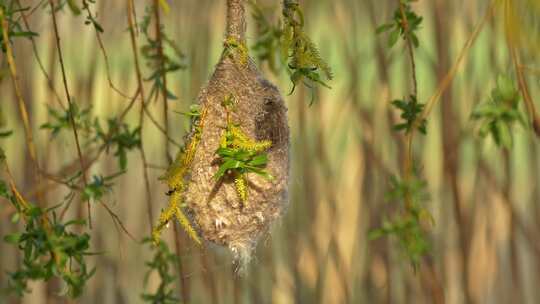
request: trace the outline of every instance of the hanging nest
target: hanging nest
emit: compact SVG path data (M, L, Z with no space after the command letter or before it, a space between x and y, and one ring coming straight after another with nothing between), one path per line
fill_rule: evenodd
M223 53L207 86L198 95L198 105L186 146L164 177L170 188L169 208L163 211L154 236L159 236L159 230L175 217L181 222L187 232L197 241L203 240L228 247L237 259L245 264L259 239L267 233L272 223L282 215L286 209L289 172L289 130L287 120L287 110L278 89L263 77L249 56L245 42L245 16L243 0L227 0L227 29Z

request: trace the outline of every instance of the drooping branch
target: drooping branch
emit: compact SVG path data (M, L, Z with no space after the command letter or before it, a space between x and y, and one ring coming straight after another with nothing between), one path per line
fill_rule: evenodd
M168 163L172 163L172 158L169 152L170 148L169 143L169 129L168 106L168 96L166 68L165 63L165 57L163 49L163 41L161 25L161 21L159 1L158 0L154 0L155 31L159 61L159 69L163 71L161 76L162 80L163 113L164 124L165 134L165 156Z
M61 73L67 102L68 102L68 109L69 119L73 132L79 160L80 163L82 179L85 187L89 186L86 174L80 142L76 124L73 112L73 103L70 92L68 86L66 72L64 63L62 50L60 44L60 38L59 34L55 8L53 0L49 0L49 5L51 9L51 12L53 24L54 35L56 39L56 47L58 54L59 61L61 69ZM90 200L87 200L87 204L88 222L89 228L92 228L92 224L91 207Z
M127 0L127 15L130 37L134 60L136 74L141 105L139 115L139 124L141 135L141 140L139 150L143 165L143 171L144 183L146 192L147 212L148 215L150 232L152 232L152 223L153 219L152 204L152 199L149 179L147 167L147 161L142 138L142 134L144 118L145 102L145 97L142 74L139 62L137 41L135 35L135 27L136 23L133 16L134 8L133 0Z
M0 27L4 45L6 58L9 68L12 80L22 122L24 127L26 143L28 148L29 156L32 161L35 173L34 177L36 184L38 187L41 183L40 167L34 142L32 129L30 123L28 112L25 101L23 97L22 90L19 82L19 78L16 67L12 49L10 43L9 32L9 24L4 15L4 10L0 6ZM38 203L44 203L42 193L38 191Z

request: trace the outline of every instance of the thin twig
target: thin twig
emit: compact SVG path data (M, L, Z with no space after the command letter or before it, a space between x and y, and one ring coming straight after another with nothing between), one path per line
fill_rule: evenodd
M521 70L525 70L535 74L540 75L540 69L538 68L532 67L525 65L520 65L519 68Z
M145 97L143 84L141 71L139 62L138 51L137 43L135 35L135 24L132 13L134 9L133 0L127 0L127 9L128 25L129 29L136 72L137 80L139 88L139 93L141 104L139 115L139 119L140 131L142 135L142 132L144 119L145 101ZM139 149L143 165L143 173L146 192L147 205L147 209L149 220L150 234L152 231L152 225L153 217L150 186L147 168L147 163L146 156L144 150L142 136L141 134L141 141Z
M163 50L163 44L161 26L161 21L159 5L159 0L154 0L155 27L156 38L158 54L160 63L160 69L162 73L162 86L163 108L164 128L166 140L165 149L165 156L168 163L172 163L172 158L169 152L170 148L169 141L169 130L168 107L168 98L167 81L165 65L165 60Z
M181 145L169 136L167 130L157 122L157 121L152 115L149 111L145 105L144 107L144 111L150 120L161 133L165 135L168 141L168 142L172 143L178 147L181 147Z
M99 32L97 28L94 25L94 30L98 44L104 58L107 79L111 88L120 95L128 99L132 97L130 97L115 86L113 82L111 77L109 59ZM87 11L88 17L92 19L94 18L89 6L86 0L82 0L83 8Z
M51 179L47 178L47 175L54 176L63 176L73 174L73 172L80 167L80 163L78 157L77 158L59 170L56 174L52 174L48 173L45 178L53 182L52 184L45 183L34 189L28 192L28 197L34 197L40 192L46 189L50 191L57 185L63 185L66 183L59 183L55 181L58 179ZM86 171L98 160L105 149L101 148L96 154L93 158L85 162L84 170ZM89 151L88 155L92 154L95 151Z
M84 164L77 130L75 121L72 110L73 108L73 104L69 90L67 80L63 56L60 44L60 37L58 32L58 28L53 0L49 0L51 11L53 23L53 27L56 40L56 46L59 58L65 92L68 103L68 110L70 122L71 123L76 145L78 157L80 162L82 177L85 187L88 185L86 174L84 168ZM87 207L89 224L89 228L92 229L92 224L91 209L90 200L87 200Z
M120 219L118 215L111 210L103 201L99 200L100 203L106 210L113 219L114 222L119 225L126 234L134 241L136 241L135 237L129 232L123 223Z
M169 135L168 99L167 78L165 64L165 59L163 51L163 43L161 27L161 21L159 5L159 0L154 0L155 28L155 32L159 58L162 81L163 115L165 125L163 131L166 143L164 152L165 160L169 166L172 162L172 158L169 152L171 139ZM178 259L177 267L178 275L180 279L179 282L182 299L185 303L189 303L190 299L189 279L184 278L185 272L183 259ZM177 256L182 256L183 250L181 236L179 232L178 224L174 222L174 227L173 231L174 235L175 251ZM148 110L146 112L153 122L154 121ZM155 125L161 130L157 122L154 122ZM166 168L160 168L158 169L166 170Z
M497 1L493 0L489 6L489 7L479 24L475 28L471 35L467 40L464 46L461 50L455 63L450 69L443 79L439 84L436 91L427 101L423 111L419 116L415 122L415 126L418 126L420 122L428 117L432 109L435 104L450 85L462 63L465 58L465 56L472 46L482 29L485 24L493 14Z
M427 102L422 112L413 123L410 131L407 135L406 141L407 149L407 156L404 161L405 161L404 167L407 173L408 172L412 171L412 143L417 126L428 117L434 105L440 98L444 92L450 85L463 61L467 52L472 46L485 24L493 13L497 1L492 1L484 16L464 45L456 61L440 83L437 89Z
M119 117L119 120L122 121L135 103L140 93L140 87L137 87L136 93L135 93L127 107L124 109Z
M34 15L32 14L43 5L47 0L42 0L34 6L30 11L28 15L28 17L32 15ZM20 20L22 16L22 13L20 17L15 20L15 23L18 23ZM18 4L21 9L24 7L20 6L20 4L19 2Z
M404 35L406 42L406 47L409 55L411 66L411 74L413 82L413 94L416 100L417 98L417 86L416 67L413 48L412 43L410 37L410 28L405 11L404 3L400 0L397 0L402 20L401 22L404 29ZM415 126L413 124L413 128L408 132L406 140L406 149L403 168L404 172L404 178L405 182L409 182L413 175L413 162L412 139L412 135L414 131ZM406 190L405 195L405 208L406 212L411 211L412 205L412 200L410 192ZM415 100L411 100L412 103Z
M401 14L402 22L405 34L407 50L409 55L411 67L411 71L413 83L413 94L417 97L418 92L418 88L416 72L416 67L413 48L410 36L410 29L405 10L404 4L401 0L397 0L399 4L399 9Z
M511 28L510 23L511 15L510 17L511 10L508 6L510 1L506 1L504 10L505 14L505 28L507 44L511 55L512 61L514 66L519 88L524 101L528 116L529 120L533 126L533 129L540 138L540 131L539 126L535 125L540 121L540 117L537 112L529 90L527 82L523 74L522 70L519 56L519 52L517 48L514 44L516 40L512 36L513 32Z
M31 34L28 38L30 39L32 46L33 52L39 67L43 74L47 80L48 88L55 94L56 100L59 105L64 111L66 110L65 106L62 102L61 98L58 93L54 87L54 83L45 69L38 52L36 43L34 38ZM20 14L22 19L25 26L26 31L32 32L31 31L27 17L22 10L23 8L19 0L16 1L21 10Z

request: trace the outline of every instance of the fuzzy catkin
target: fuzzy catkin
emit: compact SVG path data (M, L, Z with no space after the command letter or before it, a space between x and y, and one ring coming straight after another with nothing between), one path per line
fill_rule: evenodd
M187 175L186 189L182 193L185 210L198 233L205 240L229 248L240 263L245 265L249 259L258 239L267 233L272 223L282 215L286 209L289 174L289 130L287 120L287 110L278 89L264 78L250 58L238 58L245 56L242 52L236 53L226 49L207 86L199 93L198 102L206 114L197 149ZM234 180L234 176L226 175L221 179L216 180L214 176L220 166L215 152L219 148L221 139L227 123L227 111L222 102L232 95L235 101L230 112L231 119L247 136L257 141L270 141L272 146L266 151L269 159L265 170L274 178L269 180L254 173L246 173L244 177L248 193L245 202L239 197ZM231 37L245 47L244 36L245 26L243 0L228 0L229 9L228 18L232 15L234 24L228 24L226 46Z

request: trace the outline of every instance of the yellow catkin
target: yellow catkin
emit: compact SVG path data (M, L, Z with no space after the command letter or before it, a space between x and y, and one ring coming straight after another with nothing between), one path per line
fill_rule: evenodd
M176 218L190 237L199 244L201 243L197 233L180 207L182 194L186 187L184 178L192 162L197 148L200 141L207 111L204 109L201 113L198 122L191 140L186 146L185 152L179 154L164 178L172 191L167 208L161 211L157 226L155 226L152 232L152 237L155 243L158 244L163 230L172 219Z
M184 229L193 240L200 245L201 241L198 236L197 233L193 227L190 223L189 220L181 210L178 206L175 211L175 216L180 223Z
M248 195L246 181L244 174L238 174L235 179L234 181L236 190L240 199L244 205L246 207Z
M226 148L227 146L227 132L224 132L222 136L221 135L220 144L220 148Z
M255 142L244 143L244 147L240 147L249 150L253 152L262 152L266 150L271 147L272 144L271 141L267 140L263 141Z
M233 55L233 57L236 60L242 65L246 64L248 60L248 49L245 43L239 41L233 37L229 36L230 37L227 37L224 43L225 49L225 54L228 55Z
M271 147L272 143L268 140L260 141L256 141L250 138L238 127L232 126L230 129L233 138L232 142L232 146L236 148L247 150L251 152L262 152L266 150Z
M246 142L250 141L249 137L238 127L233 125L231 126L230 127L230 131L232 135L233 138L237 141L242 142Z

